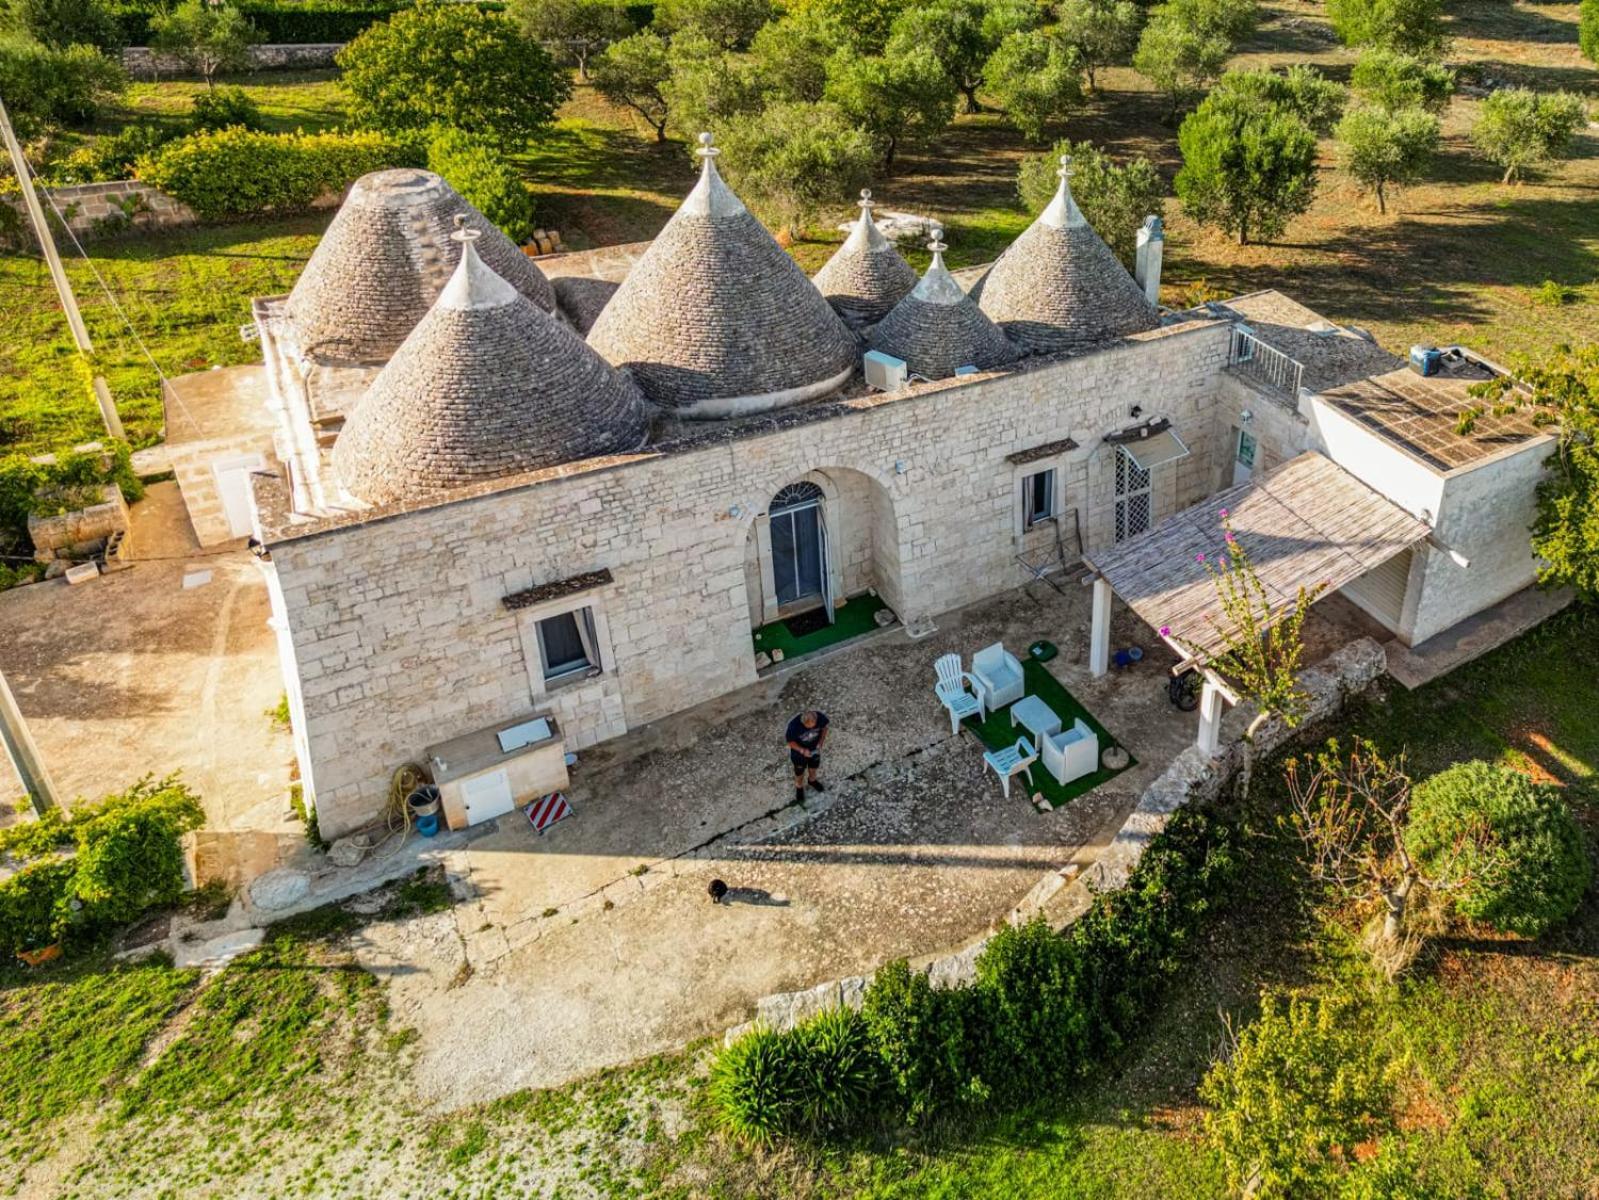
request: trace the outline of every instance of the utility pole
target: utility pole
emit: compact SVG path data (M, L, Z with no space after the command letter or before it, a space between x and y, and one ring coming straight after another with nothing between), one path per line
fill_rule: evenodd
M38 816L58 804L55 788L4 675L0 671L0 737L25 790L28 794Z
M45 258L78 350L92 361L93 345L81 315L33 184L31 173L13 129L2 99L0 99L0 134L8 150L30 221ZM120 440L126 436L103 376L94 374L93 388L107 432Z

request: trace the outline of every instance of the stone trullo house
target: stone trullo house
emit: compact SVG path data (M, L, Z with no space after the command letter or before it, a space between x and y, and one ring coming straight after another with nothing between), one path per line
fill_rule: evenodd
M1521 418L1485 417L1466 435L1455 430L1472 361L1425 379L1365 339L1270 291L1179 313L1157 309L1158 222L1146 229L1141 287L1080 214L1067 180L1034 224L971 287L944 268L941 243L920 279L873 224L870 208L813 283L722 182L708 143L698 183L652 244L531 262L437 177L418 170L384 171L358 181L290 295L256 303L269 423L241 384L233 428L173 439L174 463L204 541L240 534L241 512L262 544L303 778L325 835L338 836L379 816L398 765L426 761L439 777L452 825L490 817L564 778L563 756L753 682L770 664L751 632L807 608L823 619L871 591L909 628L1053 569L1070 586L1097 570L1093 664L1100 671L1112 592L1155 620L1138 555L1224 491L1239 508L1279 514L1262 529L1257 557L1328 578L1405 643L1421 643L1529 584L1531 492L1552 439Z

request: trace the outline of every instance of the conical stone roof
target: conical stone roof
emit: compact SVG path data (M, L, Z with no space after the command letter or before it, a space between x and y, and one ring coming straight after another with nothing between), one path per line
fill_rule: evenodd
M870 190L861 190L861 215L845 242L812 279L816 287L849 326L859 329L880 320L917 284L916 273L877 227L871 215L872 203Z
M959 367L973 366L980 370L990 370L1014 361L1020 353L946 269L943 259L942 229L935 229L932 243L933 261L919 282L867 335L868 346L906 361L910 373L933 381L953 376Z
M419 169L401 168L370 173L356 181L288 297L287 311L304 354L325 361L380 363L388 359L425 314L450 279L460 257L459 244L449 237L455 215L465 214L468 226L483 235L477 250L485 263L546 312L555 310L554 291L541 272L517 246L438 175Z
M857 342L803 272L722 181L716 169L709 134L701 134L703 171L694 189L633 268L590 329L588 343L613 364L630 369L651 401L686 417L723 417L761 411L828 393L843 385L855 367Z
M442 293L374 381L341 431L332 451L334 467L349 492L370 503L381 504L424 497L468 485L577 460L639 449L648 435L644 401L633 382L601 359L570 329L526 299L479 258L464 230L457 268Z
M1063 156L1058 193L1034 223L1004 252L972 290L982 309L1017 345L1039 354L1087 349L1158 325L1158 313L1114 254L1085 219L1069 191L1069 156Z

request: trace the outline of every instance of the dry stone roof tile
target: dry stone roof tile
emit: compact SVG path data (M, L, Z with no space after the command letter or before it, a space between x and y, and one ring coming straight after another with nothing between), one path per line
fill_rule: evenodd
M699 182L599 314L589 334L589 343L606 359L633 372L650 401L683 415L716 417L761 410L825 394L844 384L855 364L858 344L813 284L721 180L705 134L704 164Z
M1067 159L1063 158L1060 187L1051 203L1027 230L1004 252L972 290L982 309L1017 344L1038 354L1079 351L1157 326L1158 312L1114 254L1083 216L1069 191Z
M418 169L403 168L370 173L356 181L288 297L288 315L304 353L324 361L379 363L388 360L428 310L452 276L459 259L459 244L449 237L454 217L464 213L467 225L481 234L478 255L522 294L547 312L555 309L555 294L537 266L507 237L436 174Z
M633 382L594 353L574 332L525 298L467 248L447 286L361 399L335 442L332 463L350 492L372 504L388 504L581 459L638 450L648 436L644 401Z
M813 278L813 283L849 326L859 329L880 320L917 285L916 273L878 228L871 216L871 191L863 189L860 217L843 244Z
M985 371L1011 363L1020 353L949 273L943 261L942 231L935 231L932 262L921 280L867 335L868 346L904 360L912 374L931 380L947 378L966 365Z

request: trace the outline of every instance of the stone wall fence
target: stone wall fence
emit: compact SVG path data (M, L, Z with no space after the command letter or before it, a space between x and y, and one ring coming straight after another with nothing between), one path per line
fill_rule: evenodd
M1212 759L1191 744L1145 790L1127 819L1097 860L1080 874L1069 868L1045 875L1005 919L1013 926L1041 916L1059 932L1088 912L1096 895L1124 887L1150 843L1164 831L1174 812L1188 805L1214 802L1243 763L1243 743L1235 737ZM1367 690L1386 670L1386 654L1380 645L1369 637L1355 640L1301 675L1301 684L1310 698L1301 726L1291 730L1279 720L1268 721L1256 734L1254 754L1261 760L1337 714L1351 698ZM839 1006L860 1008L870 975L828 981L805 990L768 995L757 1002L754 1019L727 1030L725 1041L730 1043L758 1025L783 1032L823 1011ZM959 949L911 962L938 987L955 987L975 982L975 963L992 935L992 930ZM1241 732L1251 714L1244 707L1227 714L1234 732Z
M134 230L170 229L196 223L197 217L191 209L168 194L136 179L38 188L42 206L52 226L65 225L79 241L86 242ZM0 198L23 215L26 230L26 216L20 196L11 195Z
M304 44L264 44L248 47L249 67L256 70L290 70L331 68L335 65L334 58L345 43L308 43ZM182 61L174 55L157 51L149 47L129 47L121 52L122 65L131 77L142 79L153 79L192 74Z

